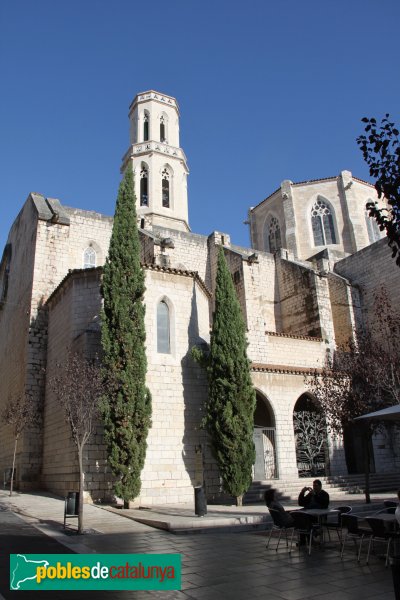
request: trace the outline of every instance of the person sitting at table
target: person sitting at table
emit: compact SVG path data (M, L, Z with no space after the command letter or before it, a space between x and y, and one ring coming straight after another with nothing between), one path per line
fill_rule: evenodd
M400 526L400 490L398 490L397 494L399 502L399 504L395 511L395 516L398 523Z
M329 505L329 495L326 491L322 489L322 485L321 481L317 479L318 480L314 480L312 488L308 487L303 487L299 495L298 500L298 504L303 507L307 509L327 509Z
M268 509L273 511L277 511L279 520L284 527L288 528L293 526L294 524L293 520L290 514L286 512L286 511L282 504L275 499L275 494L276 490L272 488L267 490L264 495L265 503Z

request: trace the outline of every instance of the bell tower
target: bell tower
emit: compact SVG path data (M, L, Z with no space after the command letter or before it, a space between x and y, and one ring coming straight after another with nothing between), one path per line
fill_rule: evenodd
M156 225L183 231L190 231L188 220L187 176L189 172L185 155L179 144L179 107L175 98L151 90L139 94L135 97L129 109L130 129L130 146L123 158L121 170L123 173L128 165L132 166L135 177L136 208L138 217L146 229Z

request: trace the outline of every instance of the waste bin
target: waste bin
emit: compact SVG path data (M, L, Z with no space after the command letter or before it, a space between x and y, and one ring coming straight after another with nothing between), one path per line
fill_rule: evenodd
M66 522L67 518L78 518L79 514L79 492L69 492L65 498L64 515L64 530L66 527Z
M66 506L65 511L67 515L76 516L78 515L79 511L79 493L77 492L68 492L66 500Z
M395 597L396 600L400 600L400 555L396 555L396 556L391 557L390 561L391 565L393 581Z
M195 514L198 516L203 516L208 513L207 512L207 504L206 500L205 493L203 486L198 486L194 488L195 496L194 495L195 503Z

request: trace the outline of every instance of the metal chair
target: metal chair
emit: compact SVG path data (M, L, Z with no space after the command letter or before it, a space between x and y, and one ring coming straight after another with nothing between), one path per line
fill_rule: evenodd
M289 525L284 523L281 513L277 509L268 508L268 509L273 521L273 525L272 525L266 546L268 549L271 538L273 531L279 531L279 535L277 544L276 549L277 553L279 546L283 532L285 532L286 546L288 546L288 538L287 534L288 530L293 529L293 525Z
M360 540L357 556L358 563L360 559L363 541L366 536L370 538L372 534L372 530L369 528L364 528L359 526L359 518L355 515L347 514L343 514L341 518L342 528L347 530L342 541L341 553L340 555L342 560L344 551L345 544L348 538L354 539L357 547L357 540Z
M395 514L396 509L398 505L396 503L396 506L389 506L374 512L372 516L375 517L376 515L383 514Z
M312 540L314 532L320 529L320 528L315 522L312 516L304 512L300 511L295 511L291 513L294 523L294 528L292 534L291 543L289 553L291 553L292 549L294 533L297 532L298 536L299 543L301 542L301 538L308 540L307 543L308 549L308 553L310 556L311 552Z
M340 511L336 516L335 520L330 521L328 516L328 520L324 523L324 527L326 528L328 533L329 541L331 540L330 535L330 530L335 530L337 534L339 541L342 542L342 537L341 533L342 529L342 514L348 514L352 512L352 507L345 505L347 506L340 506L336 509Z
M389 531L386 527L384 521L376 517L367 517L366 520L371 528L372 534L370 537L367 556L366 564L370 563L369 562L370 551L375 541L386 543L387 541L386 554L385 567L387 567L389 560L389 552L391 543L395 538L399 539L399 534L394 531Z
M394 508L396 509L399 505L399 503L394 501L386 500L383 503L386 508Z

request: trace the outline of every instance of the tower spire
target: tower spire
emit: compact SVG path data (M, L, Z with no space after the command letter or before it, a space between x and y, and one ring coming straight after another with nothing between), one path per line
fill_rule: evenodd
M145 227L160 226L189 232L188 215L187 178L189 172L186 157L179 144L179 109L176 98L151 90L137 95L130 106L129 114L130 124L130 146L123 158L121 172L125 171L128 165L132 166L135 177L136 208L138 216Z

